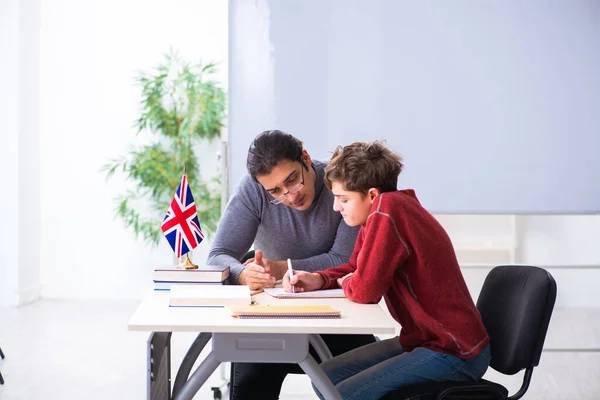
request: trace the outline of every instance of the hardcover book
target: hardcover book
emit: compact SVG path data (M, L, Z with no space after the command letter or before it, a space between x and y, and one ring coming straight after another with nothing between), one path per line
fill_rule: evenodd
M196 269L179 269L175 268L155 269L154 272L154 281L171 282L224 282L229 276L230 272L229 267L213 266L200 266Z

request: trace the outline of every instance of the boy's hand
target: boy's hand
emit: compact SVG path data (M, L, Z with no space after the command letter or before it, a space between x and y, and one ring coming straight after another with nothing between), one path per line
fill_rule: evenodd
M342 277L337 279L338 286L341 288L342 288L342 283L347 279L352 276L353 273L350 273Z
M312 273L304 271L299 271L293 270L294 274L290 281L289 274L286 273L283 277L283 287L286 292L291 292L293 291L297 293L299 292L312 291L320 289L324 286L325 282L324 278L320 274L316 273ZM292 291L292 284L295 287Z
M276 278L271 273L271 261L266 259L264 261L260 250L256 250L255 257L253 260L245 263L245 268L241 273L237 282L242 285L248 285L251 290L254 290L266 287L273 287L276 282Z

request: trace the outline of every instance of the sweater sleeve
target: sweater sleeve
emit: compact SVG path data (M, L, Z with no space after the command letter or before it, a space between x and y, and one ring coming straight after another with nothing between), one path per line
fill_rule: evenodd
M240 274L244 268L243 264L239 261L251 247L257 232L260 221L260 208L261 198L253 187L250 177L245 177L233 194L221 219L208 256L207 265L230 266L230 276L227 283L237 285Z
M411 253L411 251L391 216L387 213L375 211L370 216L364 228L364 234L362 246L356 257L356 270L352 276L343 282L344 292L349 299L359 303L377 303L387 291L391 285L397 269L404 263Z
M342 277L348 274L356 271L356 265L357 255L359 254L363 239L363 230L361 229L358 233L355 244L354 249L350 257L349 262L338 266L321 271L315 271L323 277L325 281L325 286L321 289L327 289L338 288L337 279Z

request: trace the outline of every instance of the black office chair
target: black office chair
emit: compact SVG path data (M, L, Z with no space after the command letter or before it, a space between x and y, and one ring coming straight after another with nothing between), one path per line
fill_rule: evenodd
M512 396L508 396L508 390L501 385L482 379L477 382L467 383L448 382L408 386L387 394L380 400L450 400L469 399L473 400L506 399L512 400L521 398L528 389L534 367L538 366L557 292L555 280L545 269L531 266L510 266L496 266L487 276L478 299L477 305L491 340L491 367L502 374L513 375L525 369L523 382L519 390Z

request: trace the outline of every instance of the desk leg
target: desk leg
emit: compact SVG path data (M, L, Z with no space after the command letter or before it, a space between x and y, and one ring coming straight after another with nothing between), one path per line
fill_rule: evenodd
M268 334L246 333L212 333L212 351L182 387L178 393L174 394L174 400L191 400L195 394L215 370L221 362L255 362L278 363L298 363L327 400L341 400L341 397L331 381L309 353L309 342L312 336L308 334ZM319 347L326 347L321 337L311 339ZM323 356L327 358L328 349Z
M262 334L240 333L214 333L213 338L213 350L220 361L243 362L290 363L298 363L315 384L315 385L327 400L342 400L339 394L331 381L309 353L309 341L314 345L320 357L323 352L323 358L331 357L331 354L320 336L307 334Z
M171 368L170 361L170 346L171 332L154 332L150 334L147 344L147 400L167 399L171 399L171 383L170 372Z
M193 342L186 354L177 373L172 393L174 399L178 393L186 382L189 376L191 370L199 355L213 335L210 333L200 333Z
M314 384L319 390L326 400L342 400L341 396L329 378L309 353L305 360L298 363Z
M320 334L309 334L309 341L319 356L322 362L330 359L333 357L329 349L322 338Z
M211 351L185 384L178 393L174 395L174 400L192 400L196 393L220 364L222 362L215 357L214 352Z

